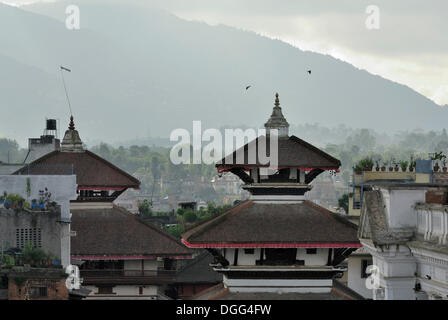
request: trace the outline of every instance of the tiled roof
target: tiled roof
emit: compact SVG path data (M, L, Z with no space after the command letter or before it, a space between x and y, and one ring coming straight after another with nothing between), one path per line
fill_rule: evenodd
M111 208L101 209L71 209L72 215L71 230L76 231L76 236L71 238L71 254L73 258L81 257L124 256L191 256L191 250L187 248L178 240L154 226L143 221L137 217L121 208L115 206Z
M338 214L334 213L309 201L304 201L299 203L279 204L269 204L250 201L244 201L216 217L194 226L183 234L183 243L191 247L316 247L361 247L357 235L357 226Z
M323 169L338 169L341 165L340 161L314 146L295 136L291 136L287 138L280 137L278 140L278 167L320 168ZM257 167L268 166L261 162L258 156L258 150L259 138L257 138L221 160L221 163L216 165L218 168L223 167ZM255 163L250 163L248 155L250 148L253 148L257 154ZM244 161L242 162L237 161L237 153L244 149ZM266 154L270 155L270 150L269 135L266 139Z
M330 292L324 293L303 293L293 292L281 293L281 289L276 292L232 292L227 288L224 287L223 283L217 285L211 288L207 289L192 297L188 300L271 300L269 301L276 300L362 300L363 298L351 290L341 290L341 285L335 286L333 280L333 287Z
M30 174L34 175L39 174L76 174L78 187L105 187L128 188L139 188L140 181L97 155L89 151L77 152L68 152L54 151L34 161L20 170L16 171L16 174Z

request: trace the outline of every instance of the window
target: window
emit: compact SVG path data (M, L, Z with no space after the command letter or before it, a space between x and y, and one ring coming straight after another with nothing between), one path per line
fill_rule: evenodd
M364 259L362 260L361 261L361 278L366 278L370 275L366 273L367 267L372 264L372 261L370 260Z
M267 265L292 265L296 264L296 259L297 249L295 248L282 249L272 248L267 248L265 252L266 252L266 260L264 264Z
M244 253L247 254L254 254L255 250L254 252L254 249L244 249Z
M309 254L317 254L317 249L315 248L308 248L307 250L306 248L306 253Z
M48 297L48 291L47 287L43 287L43 286L41 287L31 287L30 296L30 298L44 298Z
M35 248L41 248L42 245L41 240L41 229L39 228L19 228L17 229L16 230L16 247L19 248L23 249L26 243L31 242Z
M139 287L139 295L143 295L144 288L143 290L143 288L145 287Z
M98 287L98 294L114 294L113 291L113 287L111 286L100 286L102 287Z

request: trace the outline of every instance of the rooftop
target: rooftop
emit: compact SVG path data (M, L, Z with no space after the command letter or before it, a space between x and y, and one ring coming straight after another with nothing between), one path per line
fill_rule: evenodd
M216 217L198 224L185 232L182 240L188 247L205 247L209 248L218 247L297 247L361 247L356 232L356 225L350 222L343 217L309 201L285 204L281 203L259 203L249 200L234 206Z
M86 150L82 152L70 152L54 151L34 161L27 166L15 172L15 174L44 175L54 175L67 174L67 166L70 166L77 179L78 188L98 187L111 188L139 188L140 181L99 156Z
M304 170L308 170L318 168L325 170L337 170L341 165L340 161L314 146L295 136L289 136L291 137L279 138L278 141L278 168L284 168L289 167L298 168ZM249 149L258 150L258 148L260 137L254 140L222 159L220 163L216 165L219 171L225 171L226 169L240 167L246 168L263 167L269 167L269 164L262 164L257 153L257 157L255 163L250 163L248 155ZM238 162L236 156L241 150L244 150L244 162ZM266 154L270 154L270 137L266 136Z
M361 296L338 281L333 279L333 287L330 293L297 293L289 292L291 293L273 292L231 292L227 287L226 289L222 283L201 292L190 299L193 300L272 300L347 300L364 300Z
M87 209L71 209L72 217L71 230L76 231L76 236L71 238L71 252L72 258L84 260L119 259L135 259L154 258L160 256L186 258L191 258L191 250L182 245L178 240L149 223L143 221L137 217L123 209L115 206L109 208Z

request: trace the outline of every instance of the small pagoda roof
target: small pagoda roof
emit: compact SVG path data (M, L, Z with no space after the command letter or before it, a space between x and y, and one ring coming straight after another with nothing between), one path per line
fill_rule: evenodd
M309 171L313 169L332 170L338 170L342 163L337 159L316 147L301 139L295 136L288 137L278 137L278 168L298 168L302 170ZM261 137L255 139L221 160L216 166L220 172L229 170L233 168L242 168L247 169L259 167L269 167L269 164L263 164L258 157L258 145ZM256 159L255 163L250 163L248 155L250 150L255 150L256 154ZM266 142L266 154L270 155L270 135L265 136ZM237 161L237 154L244 151L244 160L242 163Z
M183 259L188 258L192 258L192 251L184 246L180 241L149 223L143 221L134 215L123 209L116 206L110 208L88 209L71 209L72 214L71 229L76 232L76 236L71 238L71 254L72 258L81 260L128 259L152 259L158 257L166 257Z
M356 248L361 246L357 236L357 226L343 217L309 201L305 201L294 203L260 203L249 200L241 203L213 218L194 226L183 234L183 243L187 246L193 248L254 248L258 247L265 248L297 248L301 247L310 248L324 247L329 248Z
M78 189L103 189L114 189L133 188L138 189L140 185L140 181L101 157L87 150L80 152L67 152L56 150L34 161L28 165L15 172L15 174L46 175L69 174L75 174L77 178Z

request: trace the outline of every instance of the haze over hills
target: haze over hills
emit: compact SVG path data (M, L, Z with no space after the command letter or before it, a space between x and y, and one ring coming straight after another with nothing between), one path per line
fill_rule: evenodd
M68 121L68 113L59 73L58 65L66 65L73 70L66 78L74 111L76 125L85 141L102 140L110 142L127 140L147 136L168 136L173 128L191 129L192 120L202 120L203 128L242 125L260 127L270 115L275 92L279 92L284 113L290 124L319 123L328 127L343 124L357 128L364 127L391 133L401 130L419 128L436 130L444 127L448 110L407 87L368 73L329 56L299 50L285 43L226 26L210 26L204 23L184 21L166 12L153 8L141 8L120 3L96 4L92 1L69 1L81 6L81 30L71 31L65 28L65 9L68 3L45 3L26 7L27 11L0 4L0 85L0 111L8 117L2 117L0 134L19 139L40 134L44 117L60 118L63 131ZM245 85L253 85L249 90L245 91Z

